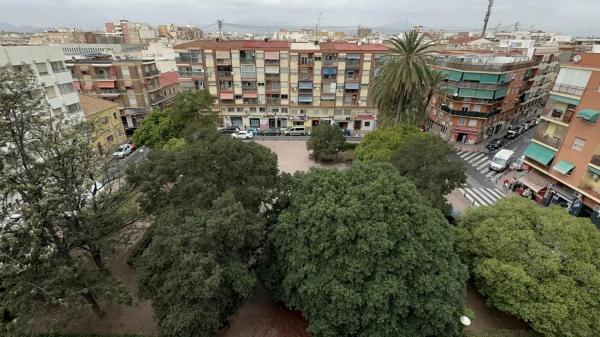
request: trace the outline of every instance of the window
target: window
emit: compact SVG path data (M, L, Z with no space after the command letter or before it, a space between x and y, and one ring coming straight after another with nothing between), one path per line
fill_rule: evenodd
M266 112L266 108L264 107L260 107L259 110L259 112Z
M258 82L257 85L259 86L263 86L266 84L263 82Z
M465 126L466 124L466 119L464 118L459 118L457 124L457 125L461 126Z
M59 61L53 61L55 62L51 62L51 67L54 72L58 72L66 70L64 63L65 62Z
M236 94L235 97L235 99L242 99L242 95L238 94Z
M286 94L281 94L281 99L288 99L288 95Z
M284 107L282 107L281 110L282 113L288 113L288 108Z
M228 106L227 111L231 113L231 112L235 112L235 109L233 107L229 107Z
M587 140L577 137L575 137L572 146L572 148L579 151L582 151L585 145L586 141Z
M256 73L255 66L251 65L242 65L241 68L241 76L244 77L255 77L256 75Z
M314 59L316 61L321 61L321 57L317 56L315 56Z
M256 107L250 107L249 110L251 112L256 112Z
M474 111L479 112L481 111L481 105L475 105L473 109Z
M279 108L271 108L271 111L275 113L278 113L279 112Z
M370 121L365 121L364 124L365 127L370 127Z
M468 124L469 127L476 127L477 125L477 120L475 119L469 119Z
M117 113L115 112L113 112L113 119L117 119Z
M468 111L469 107L469 105L463 105L461 109L461 111L465 112Z
M64 84L59 84L59 90L63 96L67 94L72 93L75 91L73 87L72 83L66 83Z
M125 77L129 77L130 75L129 68L126 66L125 66L121 68L122 74Z
M55 90L53 86L47 86L49 87L45 87L46 96L49 98L55 98L57 96Z
M35 64L37 71L39 75L44 75L48 74L47 67L45 62L41 63L37 63Z
M67 105L67 109L69 113L71 113L75 112L80 111L80 108L78 103L74 103L74 104Z
M243 108L239 107L235 110L237 110L237 112L243 112Z
M260 126L260 119L258 118L251 118L249 119L250 125L250 127L254 127L259 128Z

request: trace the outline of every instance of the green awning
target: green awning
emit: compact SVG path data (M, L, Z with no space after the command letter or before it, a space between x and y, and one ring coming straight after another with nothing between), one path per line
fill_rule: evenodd
M537 143L531 143L525 151L524 154L525 156L534 160L546 166L553 160L556 153L556 151L541 145Z
M493 99L494 93L494 91L490 90L480 90L478 89L476 94L476 98L491 99Z
M462 79L464 81L475 81L479 82L480 80L481 75L478 73L473 73L465 72Z
M497 90L495 93L494 98L500 98L505 97L508 93L508 88L502 88L504 89Z
M584 109L580 111L577 115L577 117L581 118L587 121L595 123L598 119L600 116L600 111L587 108L589 109Z
M506 73L502 73L504 74L500 74L499 78L499 82L507 82L509 81L508 74Z
M449 70L451 71L447 71L447 77L449 80L456 81L460 81L462 76L462 72L455 71Z
M461 97L474 98L476 97L476 94L477 90L475 89L461 88L459 91L458 95Z
M491 84L495 84L499 82L499 75L497 74L481 74L480 81L482 83Z
M597 168L592 166L588 166L588 171L593 174L600 176L600 169Z
M550 95L550 99L560 102L573 105L577 105L579 104L579 100L567 97L565 97L557 95Z
M560 160L552 169L562 174L569 174L575 167L575 165L568 161L564 160Z

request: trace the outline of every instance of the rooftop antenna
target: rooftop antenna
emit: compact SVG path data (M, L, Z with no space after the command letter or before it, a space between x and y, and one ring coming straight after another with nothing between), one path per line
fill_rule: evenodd
M217 21L219 32L219 36L222 40L223 36L223 30L222 32L223 25L223 21L224 20L221 19L217 20Z
M488 4L487 11L484 18L484 23L482 31L482 38L485 38L485 34L487 29L488 22L491 14L491 10L494 2L494 0L488 0Z

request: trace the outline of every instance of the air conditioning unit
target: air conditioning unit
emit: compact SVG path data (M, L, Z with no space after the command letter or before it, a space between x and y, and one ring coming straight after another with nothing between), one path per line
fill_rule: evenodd
M293 87L292 90L294 92L298 91L297 90L297 88Z

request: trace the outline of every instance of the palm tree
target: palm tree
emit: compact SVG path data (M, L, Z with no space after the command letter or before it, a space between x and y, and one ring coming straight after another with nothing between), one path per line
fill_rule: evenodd
M452 92L451 88L446 84L447 77L446 73L436 70L430 70L425 80L424 87L425 88L424 95L424 100L419 121L422 122L427 116L427 109L433 97L444 97Z
M434 42L424 42L424 36L415 30L410 30L400 38L394 37L389 42L391 46L390 51L386 57L384 65L375 77L372 83L372 98L380 112L380 119L384 125L389 124L396 125L401 122L416 121L415 110L415 100L421 100L425 85L430 69L425 60L430 53Z

